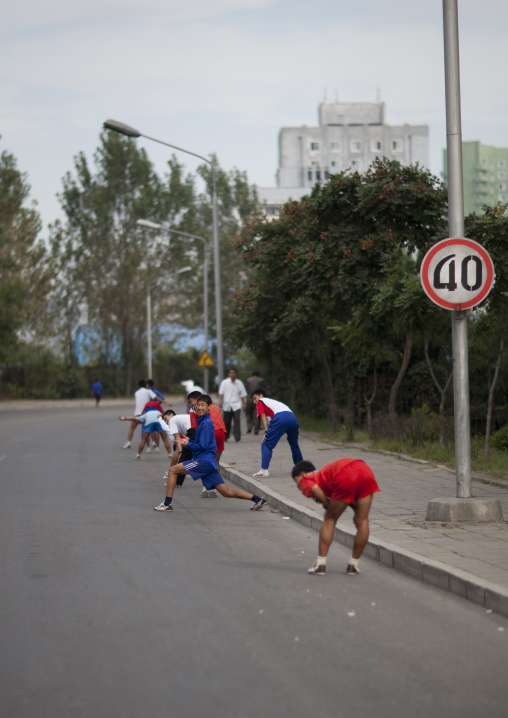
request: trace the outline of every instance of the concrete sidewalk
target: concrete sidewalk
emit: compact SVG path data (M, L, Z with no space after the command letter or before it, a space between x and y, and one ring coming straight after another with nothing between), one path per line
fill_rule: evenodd
M442 466L375 452L356 446L325 443L304 432L300 436L300 444L304 458L313 462L318 468L327 463L348 456L363 459L373 469L381 489L375 496L370 516L371 536L364 555L502 614L508 617L508 523L483 524L433 523L425 521L428 500L455 497L455 473ZM262 433L257 436L243 434L241 442L235 443L232 437L227 443L221 462L223 476L245 489L266 496L271 507L280 509L283 514L319 531L323 513L315 502L302 496L291 478L292 459L287 442L284 437L275 450L270 467L270 477L261 481L251 476L260 468ZM479 476L473 480L473 496L496 498L502 502L504 518L508 520L508 480L506 489L481 483ZM346 511L337 524L336 539L352 547L355 529L352 523L352 512Z

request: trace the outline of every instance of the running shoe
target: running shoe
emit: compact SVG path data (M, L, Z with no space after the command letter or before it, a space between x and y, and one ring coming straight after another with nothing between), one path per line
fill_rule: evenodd
M138 453L134 458L134 460L139 461L140 461L141 457Z
M208 498L209 496L209 494L206 488L203 488L201 494L201 498Z
M350 563L348 563L346 571L347 575L355 575L360 573L359 567L354 564Z
M160 449L159 447L155 447L154 449L154 453L160 453Z
M167 511L172 512L173 508L172 504L166 505L163 501L162 503L155 507L154 508L155 511Z
M121 447L124 449L130 449L131 447L131 446L130 442L127 442L126 444Z
M147 447L146 451L147 455L149 453L151 453L151 448L149 447Z
M308 569L308 573L314 575L319 575L324 576L326 573L326 565L324 564L319 565L315 561L311 568Z
M214 489L213 489L208 492L209 499L210 498L216 498L217 496L217 491Z
M268 503L266 499L262 498L261 500L257 502L252 506L250 510L253 511L257 511L263 508Z
M269 471L264 469L260 469L257 473L253 474L253 477L263 477L268 478L269 476Z

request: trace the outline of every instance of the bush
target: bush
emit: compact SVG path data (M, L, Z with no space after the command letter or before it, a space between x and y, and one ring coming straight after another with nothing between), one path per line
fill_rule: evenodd
M491 446L496 449L503 451L508 451L508 425L505 425L491 436Z

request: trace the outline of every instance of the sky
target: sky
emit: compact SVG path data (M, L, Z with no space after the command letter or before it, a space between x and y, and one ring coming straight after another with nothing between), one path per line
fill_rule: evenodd
M31 198L37 201L47 235L47 224L62 216L56 193L61 192L63 175L73 171L74 156L83 151L91 163L105 119L112 118L133 126L143 133L205 156L215 152L223 168L246 170L249 181L263 187L275 186L279 128L317 124L317 108L320 101L375 102L378 94L385 103L387 124L428 124L430 129L430 170L440 177L446 134L442 17L442 0L217 0L45 0L12 0L2 8L0 39L0 149L14 153L31 186ZM459 16L463 140L479 140L485 144L508 147L508 93L506 89L508 6L507 0L458 0ZM140 138L158 172L163 176L171 150ZM178 159L192 172L198 164L192 157L177 152Z

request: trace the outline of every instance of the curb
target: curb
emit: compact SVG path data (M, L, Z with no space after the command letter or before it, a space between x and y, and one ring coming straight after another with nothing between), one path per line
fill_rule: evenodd
M377 561L381 564L395 569L412 577L448 591L453 594L508 618L508 589L481 579L465 571L451 567L441 562L426 558L390 543L370 537L363 555ZM226 464L220 463L222 475L244 490L265 496L270 506L284 511L286 515L313 530L319 531L322 523L321 513L295 503L261 483ZM353 546L355 531L351 529L335 527L335 540L349 547Z

